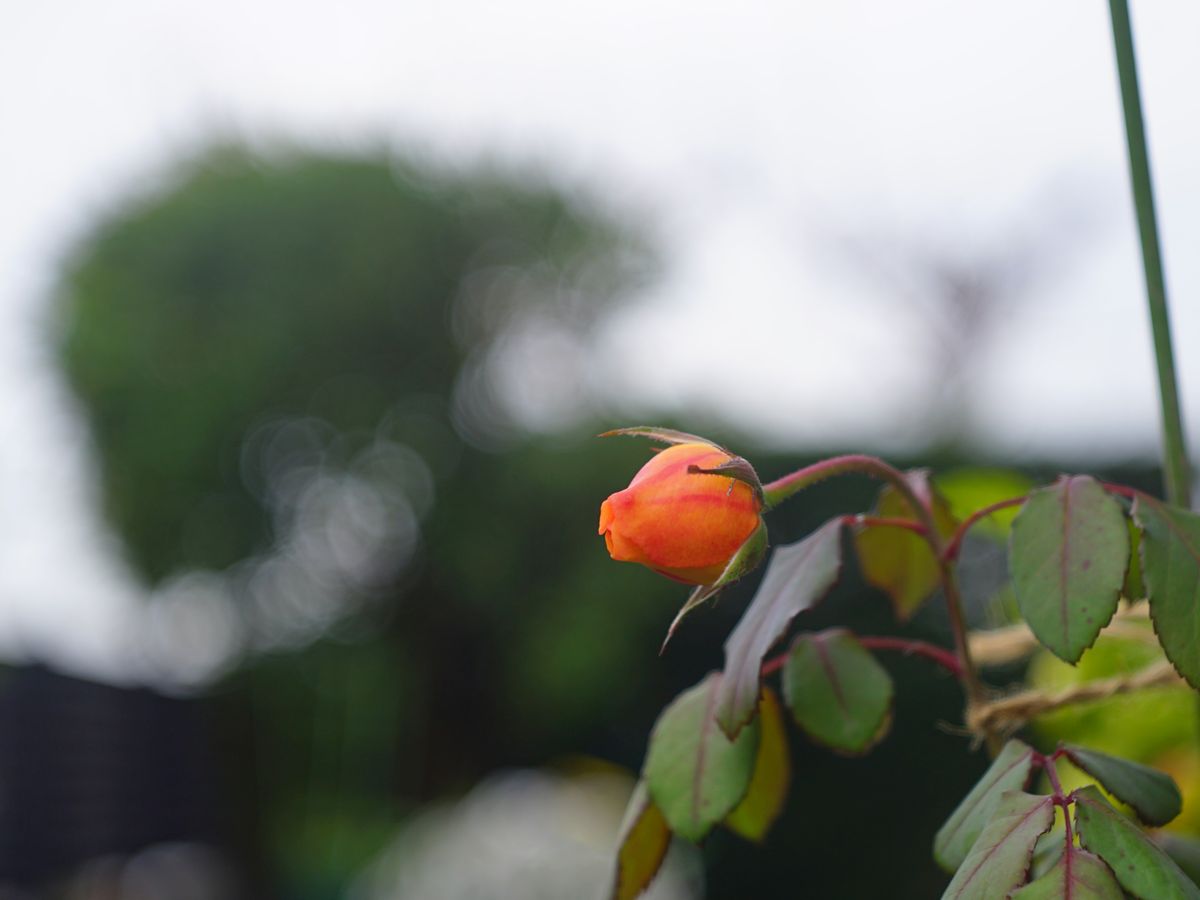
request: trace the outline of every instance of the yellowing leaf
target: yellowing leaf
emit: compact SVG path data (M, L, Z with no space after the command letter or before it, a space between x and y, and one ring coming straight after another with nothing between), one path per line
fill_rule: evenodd
M664 817L651 800L644 783L639 781L632 794L619 834L616 864L610 896L613 900L633 900L647 888L659 870L669 847L670 832Z
M753 776L745 797L726 819L724 824L733 831L752 841L762 841L784 807L791 779L791 757L781 705L776 695L769 687L765 687L759 705L760 738Z
M937 490L949 506L951 513L956 519L963 520L977 511L996 503L1027 494L1035 485L1026 475L1009 470L994 469L964 468L937 476L936 481ZM979 521L972 532L1002 541L1006 539L1019 508L1014 506L997 511Z
M897 618L908 620L940 584L939 564L924 537L909 530L888 526L867 526L856 529L855 544L863 576L870 584L886 593L891 598ZM945 540L954 533L957 524L947 504L933 489L925 470L916 470L905 474L918 497L929 498L938 531ZM879 517L917 520L916 514L909 503L891 486L887 485L880 491L873 514Z

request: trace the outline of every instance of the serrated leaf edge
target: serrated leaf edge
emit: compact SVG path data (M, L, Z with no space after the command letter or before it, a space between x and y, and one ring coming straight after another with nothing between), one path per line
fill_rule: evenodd
M814 734L801 722L796 718L789 699L788 680L785 673L783 680L785 705L792 714L792 720L811 742L837 755L848 758L860 758L867 755L889 734L894 721L895 699L895 686L890 674L875 660L887 676L889 687L887 704L877 728L861 747L848 748L833 744ZM825 661L822 638L834 634L845 634L850 639L874 660L874 655L859 642L849 630L842 628L832 628L816 633L804 633L797 635L789 649L785 672L798 643L805 638L811 638L822 656L823 668L830 670Z
M1158 620L1155 614L1156 604L1152 602L1151 591L1146 579L1145 552L1146 548L1145 531L1145 526L1138 518L1138 504L1143 501L1160 506L1167 506L1162 502L1143 494L1139 493L1136 498L1131 513L1135 522L1142 532L1143 538L1140 548L1142 567L1143 585L1146 589L1149 618L1156 637L1165 657L1177 674L1191 687L1195 690L1200 691L1200 678L1194 681L1180 667L1170 656L1162 639L1162 634ZM1173 524L1165 513L1160 513L1168 523L1168 527L1173 533L1177 533ZM1192 553L1196 560L1200 567L1200 554Z
M1169 775L1151 767L1075 744L1063 742L1059 747L1070 762L1097 782L1111 795L1133 810L1139 820L1147 826L1160 827L1175 819L1182 810L1182 796L1177 785ZM1125 764L1134 769L1146 769L1169 780L1174 788L1180 807L1170 818L1163 820L1148 818L1139 804L1115 791L1080 758L1079 753L1087 754L1089 753L1110 758L1118 763Z
M982 792L969 811L964 814L960 823L954 830L954 835L958 834L982 801L1001 779L1023 762L1029 761L1029 768L1020 787L1021 792L1027 789L1036 768L1033 764L1035 750L1023 742L1013 739L1001 751L1001 755L1008 746L1015 744L1024 749L1010 766L996 775ZM951 812L935 836L934 858L937 863L944 869L948 868L939 857L937 845L949 843L953 840L953 835L940 842L939 837L951 818L953 818L967 798L982 783L982 779L990 773L991 765L980 778L968 791L967 794ZM962 862L947 870L955 871ZM967 855L971 852L968 846Z
M1087 651L1094 647L1105 627L1110 623L1118 608L1124 587L1124 577L1115 592L1113 612L1107 619L1099 622L1096 632L1089 643L1083 647L1073 659L1060 653L1044 641L1034 631L1034 635L1040 645L1051 652L1055 657L1072 666L1076 665ZM1009 535L1009 557L1011 561L1012 543L1017 531L1017 523L1027 508L1028 501L1040 492L1050 490L1067 481L1069 492L1069 482L1075 478L1086 478L1099 485L1099 481L1088 475L1065 475L1061 475L1053 484L1031 491L1014 520ZM1123 519L1127 514L1122 506L1106 494L1121 512ZM1020 598L1017 604L1020 609Z

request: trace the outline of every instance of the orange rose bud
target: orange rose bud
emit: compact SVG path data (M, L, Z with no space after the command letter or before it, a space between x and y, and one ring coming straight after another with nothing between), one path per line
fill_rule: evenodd
M627 489L613 494L601 505L599 527L613 560L639 563L676 580L689 584L708 585L717 581L735 555L759 527L762 504L751 485L724 475L689 473L689 467L712 469L735 459L717 447L702 443L681 443L657 453L635 476Z

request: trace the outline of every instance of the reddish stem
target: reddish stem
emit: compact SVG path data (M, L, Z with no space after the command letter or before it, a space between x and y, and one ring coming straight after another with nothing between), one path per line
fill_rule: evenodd
M916 509L923 506L920 499L913 492L903 474L877 457L861 454L850 454L822 460L763 485L763 491L767 507L772 508L804 488L834 476L854 472L865 474L891 483L898 493Z
M789 656L789 652L784 652L768 660L762 664L761 673L761 677L765 678L783 668Z
M962 683L969 706L980 704L985 699L985 691L971 659L962 600L959 592L952 562L944 557L944 545L929 504L916 493L905 475L879 458L866 455L847 455L820 461L763 486L766 508L772 508L809 485L839 474L858 472L886 481L911 508L916 518L925 529L924 537L937 561L951 628L954 636L957 661L956 673ZM988 735L989 749L994 753L998 751L999 741L995 735Z
M787 497L809 485L829 477L858 469L873 458L862 455L846 455L823 460L798 470L764 485L763 489L768 498L769 505L774 505Z
M857 640L865 649L898 651L908 655L921 656L938 664L957 677L961 677L962 667L957 657L950 651L924 641L888 636L858 636ZM789 653L785 652L764 662L761 671L762 676L766 677L781 669L785 664Z
M1058 780L1058 771L1054 763L1058 755L1054 755L1045 761L1045 767L1046 778L1050 778L1050 786L1054 792L1054 802L1062 807L1063 849L1063 860L1067 867L1067 883L1070 884L1070 856L1075 846L1075 837L1070 830L1070 801L1062 791L1062 782Z
M1003 509L1022 504L1026 501L1028 495L1005 499L989 505L969 515L958 527L943 551L943 558L947 560L956 560L967 531L979 521Z
M1067 880L1069 884L1071 874L1070 869L1073 846L1073 833L1070 812L1068 808L1071 801L1063 790L1054 762L1063 755L1063 751L1059 750L1048 756L1039 753L1035 755L1035 762L1041 765L1046 774L1051 786L1055 805L1059 806L1063 811L1065 835L1065 848L1064 852Z
M1107 482L1102 482L1103 488L1110 493L1116 494L1131 500L1136 499L1141 496L1145 496L1142 492L1124 485Z
M1061 785L1056 768L1055 763L1060 756L1060 752L1048 755L1035 752L1033 759L1036 764L1043 768L1050 782L1053 795L1056 801L1064 801L1066 797Z
M962 671L961 663L953 652L926 642L900 638L881 636L879 637L865 637L860 639L860 643L868 649L889 650L899 651L909 655L922 656L940 665L957 677L961 677Z

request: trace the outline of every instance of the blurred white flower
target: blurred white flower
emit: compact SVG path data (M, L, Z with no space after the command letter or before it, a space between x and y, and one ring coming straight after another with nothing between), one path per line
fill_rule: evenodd
M602 897L614 864L616 838L624 809L633 785L629 778L613 773L566 776L540 771L522 770L499 774L482 782L458 803L436 806L416 815L349 891L348 900L557 900ZM650 890L643 896L648 900L699 900L703 894L698 853L691 846L675 842Z

